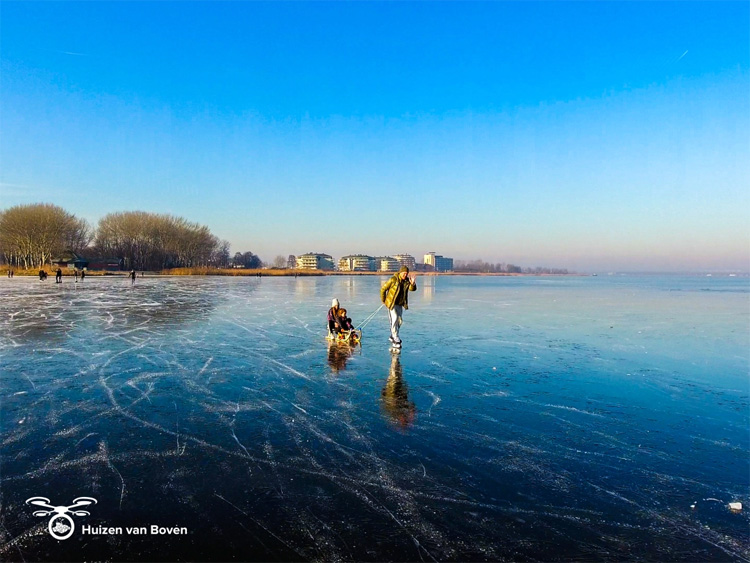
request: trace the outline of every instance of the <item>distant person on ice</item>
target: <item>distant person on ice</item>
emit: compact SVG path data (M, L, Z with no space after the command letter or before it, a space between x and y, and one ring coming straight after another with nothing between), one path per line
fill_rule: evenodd
M399 329L402 322L402 314L404 309L408 309L408 291L416 291L416 274L412 273L410 276L408 267L402 266L397 273L388 280L383 286L380 291L381 300L388 310L391 333L390 339L391 343L394 348L401 348L401 340L399 336Z
M133 269L130 274L131 281L131 285L133 285L135 284L136 276L137 275L135 270Z
M62 283L62 271L59 267L56 273L56 283Z

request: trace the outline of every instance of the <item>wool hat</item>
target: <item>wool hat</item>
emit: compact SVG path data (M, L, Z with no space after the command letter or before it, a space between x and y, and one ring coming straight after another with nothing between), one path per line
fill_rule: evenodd
M332 307L339 307L339 302L337 298L334 298L332 301Z
M409 272L409 268L408 267L404 265L405 266L401 266L399 270L399 273L404 272L408 273Z

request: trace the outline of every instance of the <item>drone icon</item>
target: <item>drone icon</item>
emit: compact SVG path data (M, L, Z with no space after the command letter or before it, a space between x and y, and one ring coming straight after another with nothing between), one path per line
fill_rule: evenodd
M88 516L90 512L76 509L97 503L96 499L89 497L79 497L73 500L73 504L69 506L54 506L50 504L50 500L44 497L32 497L26 500L27 504L41 507L47 510L37 510L32 515L42 517L52 515L48 524L48 530L51 536L58 540L63 540L67 539L72 535L75 528L74 522L70 515L79 516Z

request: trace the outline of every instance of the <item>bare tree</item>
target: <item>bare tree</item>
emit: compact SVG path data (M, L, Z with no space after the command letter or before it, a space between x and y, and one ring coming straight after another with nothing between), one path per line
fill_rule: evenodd
M213 265L219 268L228 268L231 257L230 256L230 243L225 240L217 240L211 261Z

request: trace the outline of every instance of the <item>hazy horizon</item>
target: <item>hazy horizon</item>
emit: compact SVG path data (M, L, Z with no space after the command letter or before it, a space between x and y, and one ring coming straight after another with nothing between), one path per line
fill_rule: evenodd
M3 2L0 24L0 209L31 203L50 202L95 224L106 213L135 210L172 214L207 226L237 252L251 251L270 263L278 255L324 252L331 255L409 253L418 260L430 250L451 258L579 271L746 272L750 269L750 4L730 2L652 3L255 3L145 3Z

